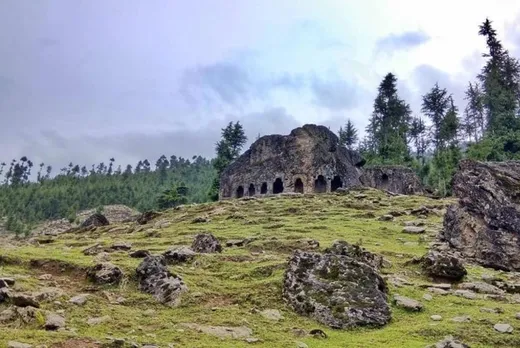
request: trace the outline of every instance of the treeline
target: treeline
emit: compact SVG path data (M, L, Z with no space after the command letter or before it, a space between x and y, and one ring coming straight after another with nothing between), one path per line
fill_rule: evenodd
M215 177L215 170L211 161L199 156L190 160L174 156L161 156L155 163L153 167L148 160L140 161L133 168L130 164L123 168L116 166L113 157L107 164L101 163L88 169L84 166L70 164L53 177L51 167L40 164L35 182L30 180L33 164L26 156L17 161L12 161L9 167L2 165L3 181L0 187L0 216L7 217L7 229L18 232L26 232L34 222L48 219L67 218L74 221L76 212L80 210L111 204L124 204L142 211L153 209L161 209L183 203L207 201L208 193Z
M410 105L400 97L397 88L397 77L391 73L387 74L380 84L366 132L358 147L367 160L367 164L395 164L411 166L415 168L425 184L436 190L441 195L450 194L452 178L460 159L464 157L488 161L498 161L512 159L520 159L520 65L518 59L512 57L499 40L490 20L486 19L479 28L478 34L485 38L488 51L482 55L487 59L474 81L469 82L465 95L466 106L462 109L455 105L452 95L447 89L437 83L422 97L422 105L419 115L413 115ZM350 121L339 130L340 140L344 145L351 147L357 140L357 132Z

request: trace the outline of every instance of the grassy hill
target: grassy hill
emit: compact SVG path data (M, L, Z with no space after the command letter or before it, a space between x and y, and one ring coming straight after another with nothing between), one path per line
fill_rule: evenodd
M160 347L297 347L303 343L310 347L423 347L438 341L447 335L453 335L473 347L516 347L520 345L520 323L514 316L520 309L510 294L505 301L496 301L479 294L476 299L468 299L451 294L443 296L428 292L422 285L430 284L432 280L422 275L418 266L406 264L414 257L422 256L442 225L443 209L435 210L424 219L426 234L418 236L403 233L403 221L418 220L414 215L403 215L392 221L379 221L378 217L393 211L405 211L425 205L440 208L452 202L448 199L434 200L418 196L390 196L380 191L369 190L343 195L331 194L275 197L247 200L234 200L188 206L167 211L149 224L140 227L131 223L107 226L85 233L69 233L54 237L34 237L32 241L12 239L1 240L0 276L16 278L16 290L37 292L49 287L61 289L64 294L41 302L40 314L28 324L18 320L3 324L0 334L0 347L10 340L53 347L98 347L114 338L124 338L127 343L154 344ZM283 273L288 257L294 249L323 250L338 239L360 244L370 251L382 254L392 265L382 271L388 281L391 296L396 293L419 300L425 305L424 312L411 313L392 306L393 321L383 329L332 330L308 318L297 315L284 302L281 295ZM124 269L126 277L120 286L95 286L85 279L85 269L95 264L95 256L84 256L82 250L99 242L107 246L119 241L131 242L133 250L146 249L157 255L176 245L191 245L195 233L210 231L224 244L229 239L255 238L253 242L242 247L225 247L221 254L198 255L193 262L179 266L171 266L170 270L183 278L189 288L179 307L171 308L159 304L151 296L138 291L134 272L141 260L132 258L124 251L109 253L110 262ZM250 344L242 338L222 338L202 332L198 329L208 326L247 327L259 341ZM46 310L54 312L60 311L66 319L66 330L51 332L40 328ZM504 277L503 273L469 265L466 282L480 280L484 273ZM516 330L511 334L497 333L492 326L497 323L510 323ZM297 333L319 328L327 334L328 338L302 337ZM284 317L278 321L265 318L261 313L264 309L278 309ZM89 293L88 301L82 306L69 303L69 297ZM466 315L472 317L469 323L453 322L452 318ZM89 318L104 318L102 324L87 324ZM498 308L500 313L483 312L481 308ZM442 315L443 321L431 321L431 315ZM321 246L314 249L311 239L317 240ZM423 295L430 293L432 301L423 300ZM198 217L206 218L206 222L194 223ZM0 313L9 307L0 303Z

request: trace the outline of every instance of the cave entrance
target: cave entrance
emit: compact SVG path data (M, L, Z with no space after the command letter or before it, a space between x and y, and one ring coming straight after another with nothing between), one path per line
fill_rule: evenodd
M267 184L265 181L263 184L262 182L260 193L263 194L267 194Z
M254 196L256 192L254 184L251 183L249 187L248 192L249 196Z
M294 192L299 193L304 193L304 185L301 179L302 178L297 178L294 185Z
M243 186L239 186L236 191L236 198L240 198L244 196L244 190Z
M382 186L386 188L388 186L389 182L389 176L385 173L384 173L381 178L381 180Z
M319 175L315 181L315 185L314 190L315 193L325 193L327 189L327 183L324 176L323 175Z
M331 192L335 192L337 189L342 187L343 185L341 178L338 176L334 176L334 177L331 183Z
M273 184L273 194L275 194L282 193L284 189L283 182L281 178L277 178Z

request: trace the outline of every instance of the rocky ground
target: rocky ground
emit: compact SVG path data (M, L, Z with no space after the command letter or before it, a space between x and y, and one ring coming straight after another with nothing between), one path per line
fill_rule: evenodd
M445 338L449 335L470 347L518 347L520 341L520 274L493 270L466 263L467 275L460 281L429 278L418 259L427 253L441 227L446 206L455 200L435 200L418 196L396 196L372 189L338 194L300 195L234 200L182 207L135 222L124 222L52 235L37 235L29 239L0 238L0 346L15 347L200 347L424 347L458 347ZM370 254L358 254L369 264L378 261L374 268L385 281L387 289L379 283L378 274L371 279L379 288L375 296L379 314L365 316L375 327L356 327L362 315L346 322L345 329L332 329L320 315L298 314L283 284L294 283L295 278L284 276L289 263L299 277L298 268L313 256L328 265L342 258L342 244L332 244L337 240L344 240L383 257L374 259ZM326 278L333 282L338 276L329 272ZM333 290L349 297L343 287ZM295 249L322 255L294 253ZM144 259L149 254L162 256ZM383 305L386 295L388 308Z

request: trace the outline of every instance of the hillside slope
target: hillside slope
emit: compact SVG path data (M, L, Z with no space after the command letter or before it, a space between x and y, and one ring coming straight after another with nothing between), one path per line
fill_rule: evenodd
M514 318L520 309L516 295L504 295L502 299L494 299L479 293L472 299L455 295L453 290L445 296L426 290L433 280L421 274L419 266L406 263L416 256L422 256L442 225L443 207L453 202L449 200L433 200L418 196L390 196L381 191L366 190L344 194L303 195L234 200L188 206L167 211L146 225L130 223L100 227L93 231L78 233L67 233L54 237L37 236L30 240L1 239L0 277L10 277L16 280L13 291L42 293L39 312L25 322L19 312L14 319L1 323L0 346L5 346L11 340L50 347L100 347L118 338L125 339L125 343L151 344L161 347L299 347L397 347L425 347L451 334L473 347L514 347L520 345L520 321ZM322 250L338 239L360 244L368 250L382 254L392 265L382 270L390 289L390 298L396 293L421 301L424 306L424 311L411 313L392 305L392 322L381 329L333 330L305 317L295 314L282 300L282 279L288 256L296 249ZM182 265L169 267L170 271L181 276L189 288L178 307L172 308L160 304L149 295L137 290L135 271L142 259L128 257L128 251L117 251L90 256L84 255L82 250L99 243L109 248L115 242L129 242L133 250L146 249L155 254L160 254L176 245L191 245L194 235L203 231L211 232L220 240L224 248L222 253L197 255L193 261ZM117 286L101 286L90 283L85 276L86 268L94 265L97 259L105 259L122 268L125 274L124 282ZM42 328L47 311L62 315L66 321L64 330L46 331ZM390 212L405 212L423 206L431 207L427 216L419 217L409 214L397 217L392 221L378 221L379 217ZM475 266L469 266L466 281L481 281L482 274L505 278L505 274ZM424 235L403 234L404 221L421 220L427 229ZM249 343L242 337L219 338L216 334L231 334L208 325L238 328L234 335L250 335ZM516 329L510 334L496 332L493 327L497 323L509 323ZM225 247L227 240L251 238L253 242L239 247ZM68 302L71 297L88 293L86 304L78 305ZM322 329L328 337L320 338L302 334L314 329ZM10 307L6 302L0 305L0 321ZM470 322L456 322L451 319L470 315ZM431 315L442 315L442 321L432 321ZM425 294L432 295L432 300L422 299ZM268 309L278 310L283 318L277 318L277 312Z

